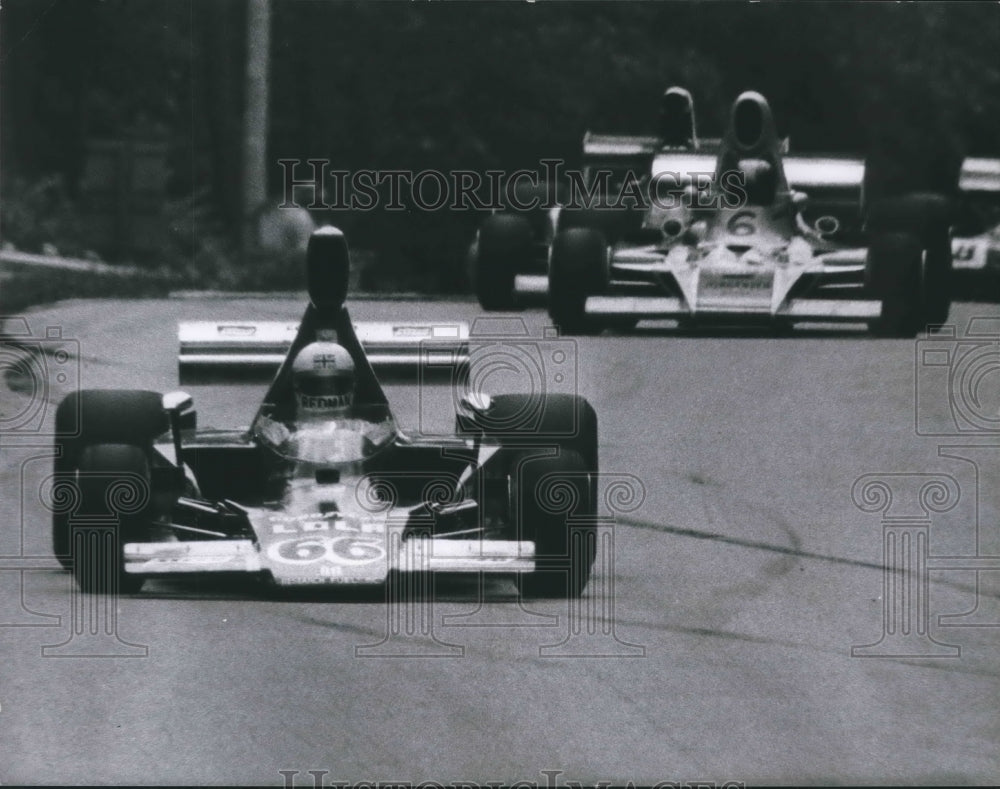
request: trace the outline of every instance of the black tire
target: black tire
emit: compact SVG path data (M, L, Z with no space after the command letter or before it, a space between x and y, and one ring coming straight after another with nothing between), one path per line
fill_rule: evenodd
M954 216L954 207L951 200L940 194L925 192L917 192L873 202L869 208L866 217L866 229L872 239L885 234L902 233L916 238L924 252L924 291L920 331L928 325L937 326L946 322L950 311L954 288L950 225Z
M476 246L472 256L472 277L477 298L483 309L494 311L511 311L517 309L514 291L514 279L517 273L529 265L533 252L533 230L525 217L506 214L494 214L487 218L480 229Z
M169 423L162 406L162 396L157 392L134 390L84 390L67 395L57 409L55 418L56 445L58 453L53 463L57 483L76 486L76 473L79 466L79 457L84 448L93 444L127 444L148 448L154 439L168 429ZM69 523L71 513L54 508L52 522L53 553L66 570L72 569Z
M549 268L548 309L550 317L564 335L599 333L602 327L595 319L586 315L585 304L588 296L598 295L606 289L608 277L607 264L608 249L605 235L597 230L586 228L574 228L558 232L553 242Z
M456 419L456 432L460 434L482 433L501 442L505 446L537 446L555 445L581 456L589 470L596 472L598 468L598 422L596 412L583 396L565 394L537 395L507 394L493 396L488 414L473 417L460 414Z
M952 247L950 234L946 227L944 232L939 232L925 245L924 273L926 297L926 319L931 328L936 328L947 322L951 309L951 305L955 290L954 281Z
M579 453L563 450L558 457L526 458L516 471L515 500L519 530L522 539L532 539L535 544L535 571L519 576L520 595L528 598L577 597L581 595L589 579L596 554L596 505L593 494L592 474Z
M82 592L95 594L132 593L140 590L143 578L124 573L122 552L123 544L142 540L148 531L152 508L150 469L147 456L143 449L129 444L95 444L87 447L80 453L78 475L81 515L85 516L87 524L73 528L72 538L73 573Z
M869 324L874 335L886 337L912 338L928 324L929 320L926 293L925 263L924 254L919 241L915 236L904 233L881 233L870 238L866 264L866 287L871 294L882 301L881 317Z

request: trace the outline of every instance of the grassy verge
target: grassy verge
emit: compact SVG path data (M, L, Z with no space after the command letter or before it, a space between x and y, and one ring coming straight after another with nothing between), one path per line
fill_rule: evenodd
M31 307L71 298L120 298L163 297L169 292L168 284L164 279L151 276L111 276L82 272L42 270L17 270L3 273L0 279L0 315L16 315Z

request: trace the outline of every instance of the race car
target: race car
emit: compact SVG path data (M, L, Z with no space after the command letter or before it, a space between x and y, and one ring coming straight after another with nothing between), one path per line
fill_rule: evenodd
M956 293L968 300L1000 301L1000 205L996 195L1000 181L1000 160L984 158L965 159L961 173L959 219L955 226L952 246L954 263Z
M962 210L938 195L917 194L863 206L864 160L843 156L788 155L788 139L778 140L772 126L772 140L758 140L740 155L767 148L781 165L787 192L794 199L795 223L788 235L807 239L834 269L821 291L805 293L818 284L813 272L788 295L815 300L809 304L775 304L770 318L763 316L759 297L755 306L732 293L731 310L711 300L700 306L690 286L685 293L672 273L649 271L646 278L626 256L659 242L656 221L665 214L655 205L636 208L606 207L588 210L572 205L554 207L542 218L514 211L496 212L484 222L472 247L473 278L481 305L486 309L517 309L533 302L548 303L553 319L569 333L595 331L605 326L627 327L644 318L674 318L688 325L701 322L772 323L783 326L807 320L868 322L877 333L908 336L928 324L946 320L951 279L948 271L948 226ZM625 175L674 189L680 197L685 187L719 181L715 175L724 142L731 151L734 140L731 132L722 140L704 140L696 135L691 94L673 87L663 96L660 137L639 137L586 134L584 141L584 174L587 187L593 189L600 174L608 179L601 188L614 195ZM572 293L555 296L550 292L556 259L568 256L564 239L557 254L556 238L584 228L601 232L608 247L625 256L622 263L589 280L591 295L605 297L654 295L674 302L595 301L592 315L584 322ZM883 321L880 304L884 287L891 302L900 290L899 276L876 274L866 264L869 239L876 238L874 257L885 258L885 235L900 233L916 236L928 259L928 288L939 294L921 317L910 308L890 306ZM1000 160L965 159L958 186L962 205L971 202L995 206L1000 200ZM987 239L957 237L950 242L960 266L982 268L983 254ZM771 116L765 99L759 114ZM750 289L767 289L766 278ZM901 308L909 318L892 318ZM752 104L747 94L736 103ZM724 290L737 283L727 277ZM821 303L855 301L855 305ZM711 286L712 275L700 284Z
M459 399L453 436L421 436L400 429L345 305L349 259L345 236L329 225L313 232L306 251L309 301L295 334L248 430L197 430L190 396L183 392L85 390L69 395L57 408L55 478L63 493L52 498L68 505L53 508L53 551L85 593L136 593L146 579L224 573L249 575L279 586L382 584L395 573L508 573L517 579L521 594L533 596L581 595L594 562L598 461L596 412L584 398L566 394L502 395L468 392Z
M707 189L691 183L665 200L653 199L641 217L641 223L609 243L608 234L595 227L560 226L553 241L548 276L549 315L565 332L586 333L611 325L626 326L640 319L674 319L683 324L768 324L785 328L800 322L865 322L878 335L912 337L929 325L945 323L949 312L952 269L949 201L942 195L924 193L877 201L867 207L865 225L867 248L846 244L839 219L833 214L806 222L807 194L792 190L768 101L759 93L748 91L736 98ZM838 177L846 190L861 177L845 163L814 162L813 180L828 187Z
M497 311L516 310L534 302L546 303L548 259L558 213L557 206L549 205L551 188L558 197L565 197L565 185L542 183L536 189L518 188L516 198L520 205L540 204L527 210L496 211L484 220L470 246L468 259L470 276L477 298L484 309ZM583 142L582 180L585 189L592 189L597 179L606 178L605 189L616 190L631 173L685 169L692 164L700 164L709 171L720 140L699 138L696 127L693 99L686 89L673 85L664 92L659 105L658 134L650 136L629 136L586 133Z

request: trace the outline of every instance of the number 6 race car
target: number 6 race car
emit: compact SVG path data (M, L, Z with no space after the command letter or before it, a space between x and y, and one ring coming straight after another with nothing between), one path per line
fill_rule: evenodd
M745 92L734 101L726 134L720 140L700 140L695 133L693 104L687 91L673 87L664 95L663 119L674 119L657 138L586 135L583 146L588 192L546 213L496 212L483 223L470 254L479 300L486 309L516 309L533 296L546 296L551 319L566 333L596 333L607 327L628 329L643 319L672 319L683 325L770 325L784 328L799 323L866 323L876 335L909 337L948 318L953 284L952 248L962 252L957 267L985 270L985 240L975 246L949 236L956 207L950 197L934 193L911 193L862 204L865 162L847 157L787 155L787 140L778 139L768 102L759 93ZM963 164L958 192L963 200L994 205L1000 192L1000 161L968 158Z
M568 332L584 332L649 318L675 319L684 324L768 324L787 327L800 322L867 322L872 331L883 336L913 336L930 324L944 324L949 314L952 271L949 201L942 195L920 193L883 200L866 207L866 248L852 248L839 238L842 223L832 214L810 224L804 218L807 194L793 191L786 176L783 151L766 98L748 91L736 99L715 160L713 176L705 187L666 177L643 214L630 213L638 221L614 243L592 221L593 211L562 210L551 250L548 277L549 310L554 322ZM819 160L811 178L829 186L838 172L850 182L859 179L860 169Z
M56 412L55 484L63 486L53 500L71 504L53 508L53 551L86 593L138 592L145 578L203 573L245 573L279 585L369 584L385 582L389 574L419 571L515 574L522 594L533 596L578 596L587 584L595 554L596 479L598 471L597 418L588 401L574 395L466 395L460 399L454 436L416 436L400 431L345 306L349 261L346 241L338 229L324 226L311 236L307 253L309 305L248 431L195 430L191 396L181 392L86 390L68 395Z

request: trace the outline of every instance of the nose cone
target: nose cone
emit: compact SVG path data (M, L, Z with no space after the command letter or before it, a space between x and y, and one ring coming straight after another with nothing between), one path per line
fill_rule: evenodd
M777 139L770 107L764 96L754 91L748 91L741 94L734 102L731 113L730 122L734 142L744 152L755 152L771 146Z
M341 309L346 299L350 267L349 252L347 243L342 231L335 227L328 225L315 230L309 238L306 257L307 269L307 287L310 300L314 307L321 312L331 312Z

